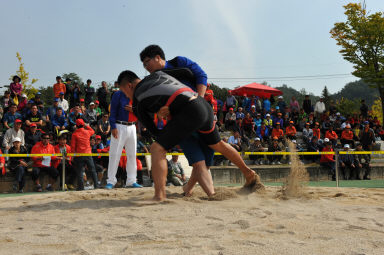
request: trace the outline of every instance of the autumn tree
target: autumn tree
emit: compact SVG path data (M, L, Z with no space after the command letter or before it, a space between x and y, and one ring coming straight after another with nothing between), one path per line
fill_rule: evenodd
M358 3L351 3L345 6L344 5L347 21L336 23L330 32L332 37L337 41L337 45L341 46L340 52L345 59L353 64L354 70L352 74L363 79L369 86L377 88L381 98L381 108L384 109L384 22L384 13L378 12L372 14L368 14L365 9Z
M19 63L19 67L17 71L16 70L16 75L20 77L21 81L21 83L23 86L23 93L27 95L28 98L33 98L34 96L38 91L33 85L35 83L39 80L37 79L32 79L30 83L29 80L29 73L25 70L21 55L17 51L16 56L17 58ZM9 79L12 80L13 76Z

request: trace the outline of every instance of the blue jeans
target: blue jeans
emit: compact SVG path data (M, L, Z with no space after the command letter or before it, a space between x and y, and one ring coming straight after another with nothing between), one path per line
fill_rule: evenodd
M91 156L81 156L79 157L75 157L74 160L74 164L78 181L77 184L77 190L84 190L84 181L83 177L84 171L84 166L86 165L88 169L91 173L94 184L94 188L99 188L97 175L93 159Z

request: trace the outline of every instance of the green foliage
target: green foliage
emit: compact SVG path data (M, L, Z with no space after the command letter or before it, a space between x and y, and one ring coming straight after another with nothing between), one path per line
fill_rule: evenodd
M224 102L225 102L226 98L228 94L229 89L227 88L220 88L219 86L212 83L209 84L211 84L210 89L212 89L215 98L220 100Z
M347 98L345 99L353 100L357 99L360 101L361 99L365 99L368 106L372 106L375 100L379 95L379 93L377 89L367 86L367 83L362 80L358 80L358 81L348 83L337 93L332 95L333 99L339 100L342 98Z
M54 94L53 90L53 86L50 86L46 87L39 87L39 90L41 94L41 99L44 103L45 106L52 105L53 105Z
M331 97L327 88L327 86L325 86L322 92L322 93L321 97L322 96L324 100L324 103L326 106L327 109L331 100Z
M368 15L365 9L359 3L351 3L343 7L348 21L336 23L330 32L332 37L337 41L337 45L341 46L340 52L345 59L353 64L355 69L353 73L356 76L362 78L371 86L377 88L380 94L381 98L384 98L384 16L382 12L378 12ZM384 103L382 100L382 108L384 108Z
M80 85L84 83L83 82L82 79L77 75L79 74L73 73L64 73L62 76L63 81L64 81L68 78L70 78L72 81L72 83L76 82Z
M336 100L336 106L339 112L344 116L348 115L359 114L360 112L360 102L358 99L352 100L344 98L339 99L341 100Z
M22 58L18 51L16 54L19 64L19 69L16 71L16 75L20 77L21 81L21 83L23 86L23 93L26 94L29 99L34 97L34 96L38 91L39 90L34 87L33 88L33 84L39 80L34 78L30 81L32 82L29 82L29 72L26 72L25 68L24 67L24 63L22 62ZM13 76L10 78L11 81L14 75Z
M297 91L297 90L284 84L284 85L275 88L280 90L283 92L283 96L284 100L288 105L293 95L297 100L301 106L305 96L306 95L310 94L310 98L313 105L314 103L318 101L319 97L313 95L313 93L307 93L305 89L300 90L302 91Z

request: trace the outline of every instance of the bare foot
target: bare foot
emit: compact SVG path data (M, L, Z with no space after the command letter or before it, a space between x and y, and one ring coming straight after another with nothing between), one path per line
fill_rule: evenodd
M249 187L255 185L255 184L257 180L257 179L261 179L256 177L258 177L258 175L254 172L256 171L251 170L247 176L245 176L246 180L245 185L244 183L244 187Z
M191 197L193 193L193 188L191 189L187 189L187 185L183 186L183 192L184 190L183 195L186 197Z
M152 199L152 201L159 202L163 202L164 201L166 197L164 197L154 196Z

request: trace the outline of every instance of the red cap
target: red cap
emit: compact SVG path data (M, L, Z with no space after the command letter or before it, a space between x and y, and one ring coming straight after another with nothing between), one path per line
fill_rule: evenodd
M229 110L235 110L233 108L229 108Z
M317 123L316 121L315 125L319 125L318 121Z
M36 127L38 126L34 123L31 123L30 127Z
M278 137L276 136L273 137L274 140L278 140Z
M83 126L85 124L83 119L77 119L76 121L76 125L79 126Z
M16 118L15 123L22 123L22 120L18 119L17 120Z
M99 104L99 101L97 100L94 102L97 104Z
M289 122L290 124L294 124L294 122L292 121Z
M100 135L96 135L95 138L96 139L101 139L101 136Z
M282 115L282 113L280 112L276 115Z
M81 97L80 102L84 102L84 99L82 98Z
M280 122L276 122L276 125L280 125Z

